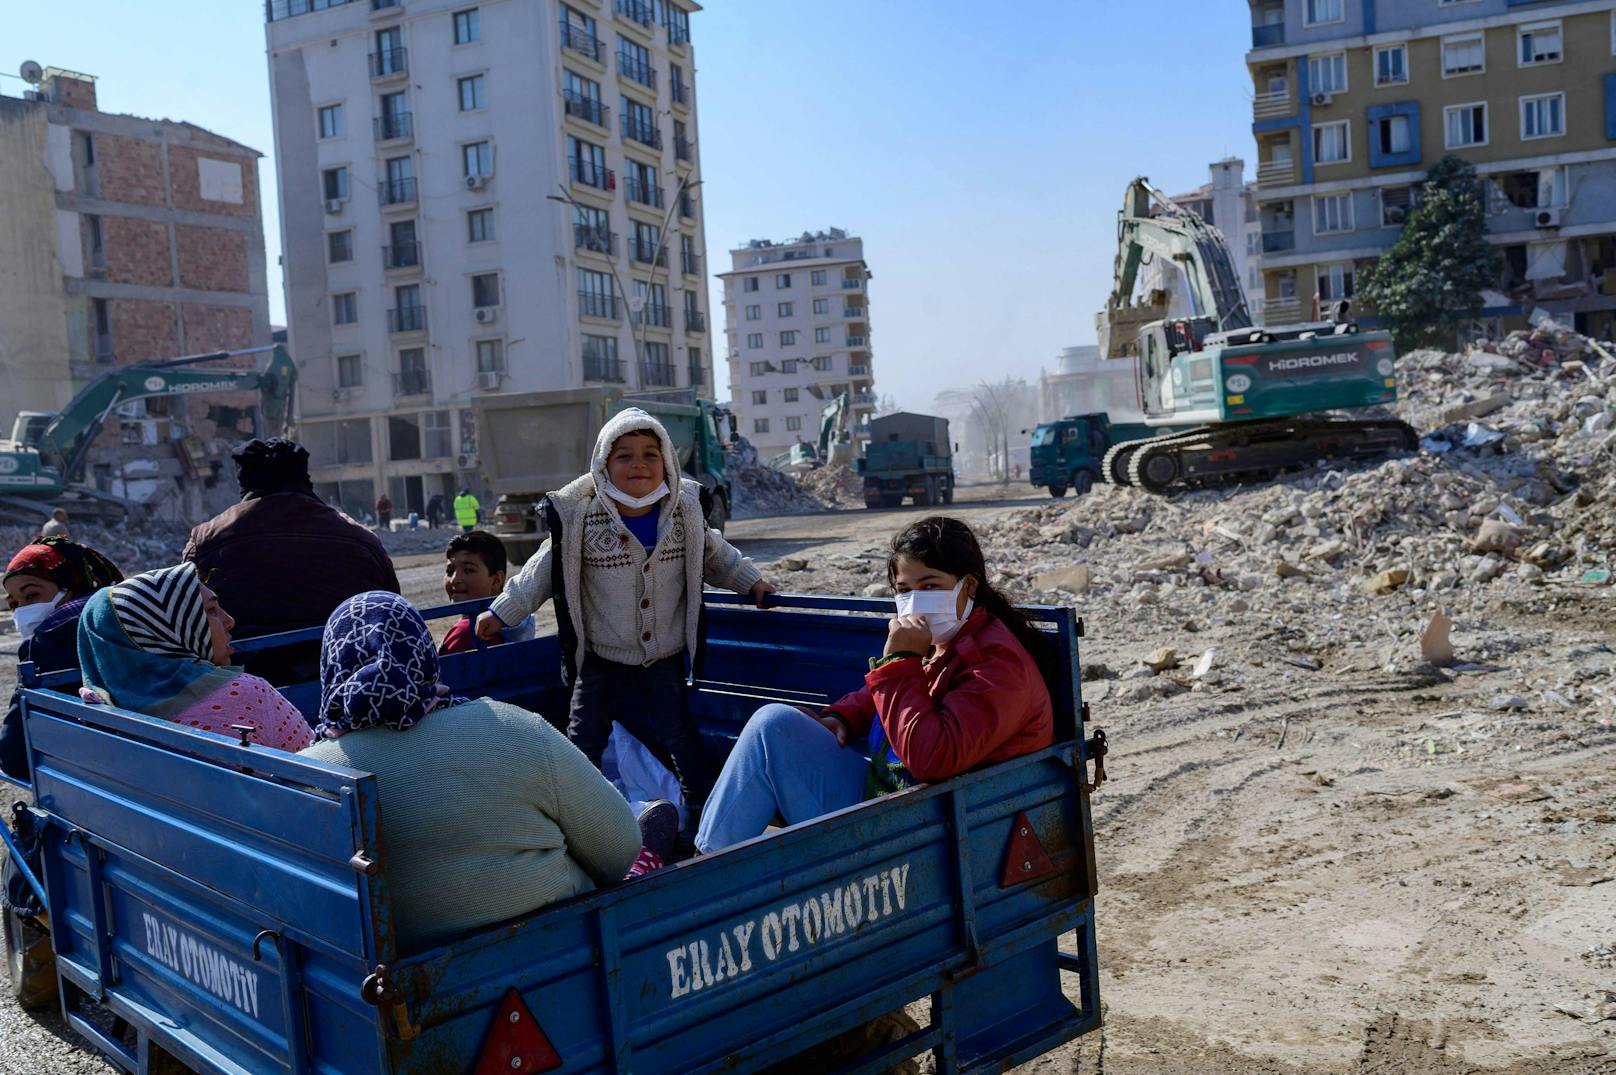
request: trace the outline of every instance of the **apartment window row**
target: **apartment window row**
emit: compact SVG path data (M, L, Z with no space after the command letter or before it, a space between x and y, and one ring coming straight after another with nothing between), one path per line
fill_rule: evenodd
M387 311L389 332L423 331L425 327L425 314L419 283L393 287L394 307ZM501 305L501 281L498 272L472 274L469 278L470 301L473 308L489 308ZM332 323L337 326L357 324L358 318L358 291L344 291L331 294Z
M832 367L832 358L828 356L818 356L808 359L793 358L780 360L778 370L772 361L751 361L749 367L751 376L763 376L777 372L788 375L795 375L804 364L818 372L829 372Z
M388 236L390 241L384 252L385 265L391 269L407 268L417 265L419 260L419 246L415 232L415 220L390 222ZM493 207L483 207L466 212L467 243L491 242L495 236ZM326 233L328 263L334 265L355 261L354 230L350 228Z
M602 146L569 134L567 141L568 174L572 182L606 191L615 191L618 184L618 172L607 167L606 149ZM668 193L661 184L660 171L655 165L625 156L623 162L625 196L627 201L659 209L665 206ZM683 216L693 216L694 209L688 204ZM682 197L689 199L688 190Z
M1567 133L1566 96L1564 91L1546 94L1524 96L1518 99L1519 139L1526 141L1562 136ZM1460 149L1490 145L1490 107L1486 101L1445 106L1443 113L1444 149ZM1313 161L1319 166L1352 161L1351 121L1343 120L1312 126ZM1392 115L1370 120L1370 136L1381 155L1405 154L1413 148L1414 120L1410 115Z
M794 273L777 273L774 278L774 285L776 290L787 290L793 287ZM828 270L812 270L810 274L810 285L816 287L828 285ZM758 292L761 286L760 277L750 276L743 279L743 292ZM819 312L817 302L823 300L816 300L816 313ZM782 312L781 316L790 316Z

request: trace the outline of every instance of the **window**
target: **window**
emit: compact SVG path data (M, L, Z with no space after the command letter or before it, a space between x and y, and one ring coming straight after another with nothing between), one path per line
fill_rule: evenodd
M325 199L330 200L346 199L349 195L349 182L348 169L344 167L324 169L322 176L322 182Z
M1375 86L1383 86L1405 84L1409 81L1407 58L1407 46L1403 44L1376 48L1374 53L1375 71Z
M337 356L337 379L338 387L345 388L352 388L362 385L363 379L363 365L362 356L355 354Z
M750 349L761 349L764 345L764 338L762 333L753 333L747 335L747 347Z
M416 460L422 458L420 425L415 415L395 415L389 415L387 420L389 451L389 458L395 461ZM401 368L397 377L398 395L424 394L427 390L424 367L418 378L412 367L403 365L405 352L400 352Z
M413 219L391 222L388 229L389 245L385 253L385 268L391 269L415 267L419 265L419 248L416 237L416 225Z
M406 94L401 92L382 95L379 101L380 116L377 123L377 140L387 140L411 137L410 115L408 111Z
M776 274L775 281L775 285L777 289L790 289L792 282L791 274L787 273Z
M767 404L767 390L753 390L752 395L752 401L753 405L763 406Z
M829 313L829 300L824 298L818 298L813 300L813 313L816 315L824 315Z
M618 342L616 337L584 335L582 353L585 377L589 380L601 380L622 381L622 373L618 361Z
M600 126L606 126L606 114L600 100L600 87L598 83L564 68L564 82L563 93L566 113Z
M357 292L346 292L332 295L333 324L338 325L352 324L357 322Z
M471 210L467 212L467 223L468 241L473 243L490 241L494 239L494 212L492 207Z
M816 371L827 372L831 369L831 360L829 356L819 356L811 359L811 364Z
M105 261L104 241L101 216L93 214L85 214L84 217L88 231L90 251L92 262L98 266L104 265Z
M1348 120L1313 126L1314 160L1317 165L1347 162L1351 160L1350 129Z
M1565 134L1565 96L1563 92L1521 98L1521 136L1523 140L1551 137Z
M802 419L798 416L788 416L785 420L785 427L788 432L793 432L800 431L802 426Z
M456 45L467 44L480 40L480 15L477 7L453 13L453 40Z
M1354 275L1354 266L1348 263L1318 266L1316 270L1318 285L1317 293L1321 302L1352 298L1355 294Z
M1304 25L1312 25L1344 21L1343 0L1304 0Z
M1518 66L1524 66L1557 63L1563 58L1562 25L1557 21L1551 23L1533 24L1520 27L1518 31L1519 52L1518 57Z
M687 43L690 39L689 22L689 12L673 3L665 2L662 6L670 44L680 44Z
M761 433L765 434L769 432L769 419L765 418L755 418L753 422L753 429L755 434Z
M326 139L338 137L343 134L343 107L340 103L319 108L318 113L319 138Z
M560 14L561 46L575 51L596 62L603 62L603 46L597 36L597 25L594 18L583 14L562 3Z
M794 304L790 302L782 302L777 304L777 316L784 318L794 316Z
M1309 59L1309 75L1311 90L1315 93L1342 93L1347 91L1346 53L1333 53Z
M1407 153L1412 145L1412 130L1409 115L1391 115L1373 121L1373 132L1380 153L1388 155Z
M665 258L660 256L666 252L661 249L661 230L658 225L637 221L631 221L632 233L632 247L631 254L632 260L651 265L659 260L665 262Z
M819 327L815 329L815 343L827 343L831 342L831 330L827 327Z
M663 205L663 195L658 183L657 169L652 165L630 159L624 159L628 175L628 187L627 194L630 201L659 208Z
M1353 210L1352 195L1348 193L1313 196L1314 220L1314 234L1353 231Z
M797 332L793 330L788 331L782 331L780 334L780 345L783 347L794 346L797 341Z
M606 273L578 268L577 273L580 302L580 311L582 315L604 318L616 318L612 278Z
M596 207L573 206L575 248L588 250L598 253L612 253L612 245L608 210Z
M761 320L761 305L752 304L745 307L745 319L751 321Z
M661 140L654 109L625 95L620 98L621 132L624 138L630 139L643 145L661 148Z
M750 372L752 376L761 376L771 372L770 364L766 362L752 362L750 365Z
M609 173L605 165L605 148L568 135L568 151L570 174L572 181L606 190L609 179Z
M749 277L744 280L743 290L747 292L755 292L759 290L760 282L757 277Z
M1484 145L1488 144L1487 106L1485 102L1452 106L1444 109L1445 147L1450 149Z
M478 75L457 79L459 110L463 112L477 110L486 107L485 76L479 73Z
M472 305L477 308L500 306L500 294L499 277L497 273L473 274L471 281Z
M783 388L783 402L798 402L800 390L794 387Z
M351 230L328 233L328 261L333 264L352 261L353 257L353 234Z
M683 68L677 64L670 63L669 68L670 95L674 103L687 105L689 100L688 89L683 76Z
M487 141L480 141L462 145L463 173L467 177L474 176L489 177L493 175L492 152L492 143Z
M620 75L648 87L655 88L655 75L650 63L650 53L645 47L619 34L617 56Z
M503 351L503 341L498 339L484 339L475 342L476 363L478 372L483 373L493 373L503 371L505 367Z
M800 359L786 359L781 361L781 372L785 374L797 374Z
M1485 39L1483 34L1477 33L1444 38L1441 43L1443 76L1448 77L1483 72L1485 68Z
M1566 170L1563 166L1494 175L1491 182L1496 185L1495 195L1500 195L1514 207L1527 209L1563 207L1567 204Z
M1379 190L1381 225L1387 227L1400 227L1405 224L1412 207L1414 187L1390 187Z

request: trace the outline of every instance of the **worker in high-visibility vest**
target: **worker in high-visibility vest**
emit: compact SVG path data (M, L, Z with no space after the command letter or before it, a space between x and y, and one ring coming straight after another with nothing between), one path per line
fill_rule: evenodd
M456 520L464 532L471 532L477 525L480 506L478 501L467 488L462 488L453 503Z

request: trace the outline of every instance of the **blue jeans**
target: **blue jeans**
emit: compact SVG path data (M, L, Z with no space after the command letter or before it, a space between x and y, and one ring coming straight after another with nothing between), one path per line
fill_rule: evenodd
M834 735L816 719L789 705L769 704L756 711L745 726L727 760L707 802L695 842L701 852L717 851L760 835L778 813L789 824L798 824L863 801L869 761L855 746L840 747Z

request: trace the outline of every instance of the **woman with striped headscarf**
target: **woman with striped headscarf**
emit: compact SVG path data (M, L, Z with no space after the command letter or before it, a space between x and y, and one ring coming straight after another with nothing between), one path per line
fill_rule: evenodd
M265 681L230 667L232 617L219 604L217 597L201 580L194 564L185 563L135 576L99 592L87 603L80 619L78 646L86 700L111 704L201 730L236 737L233 725L253 725L252 740L257 744L296 752L312 742L312 731L296 708Z

